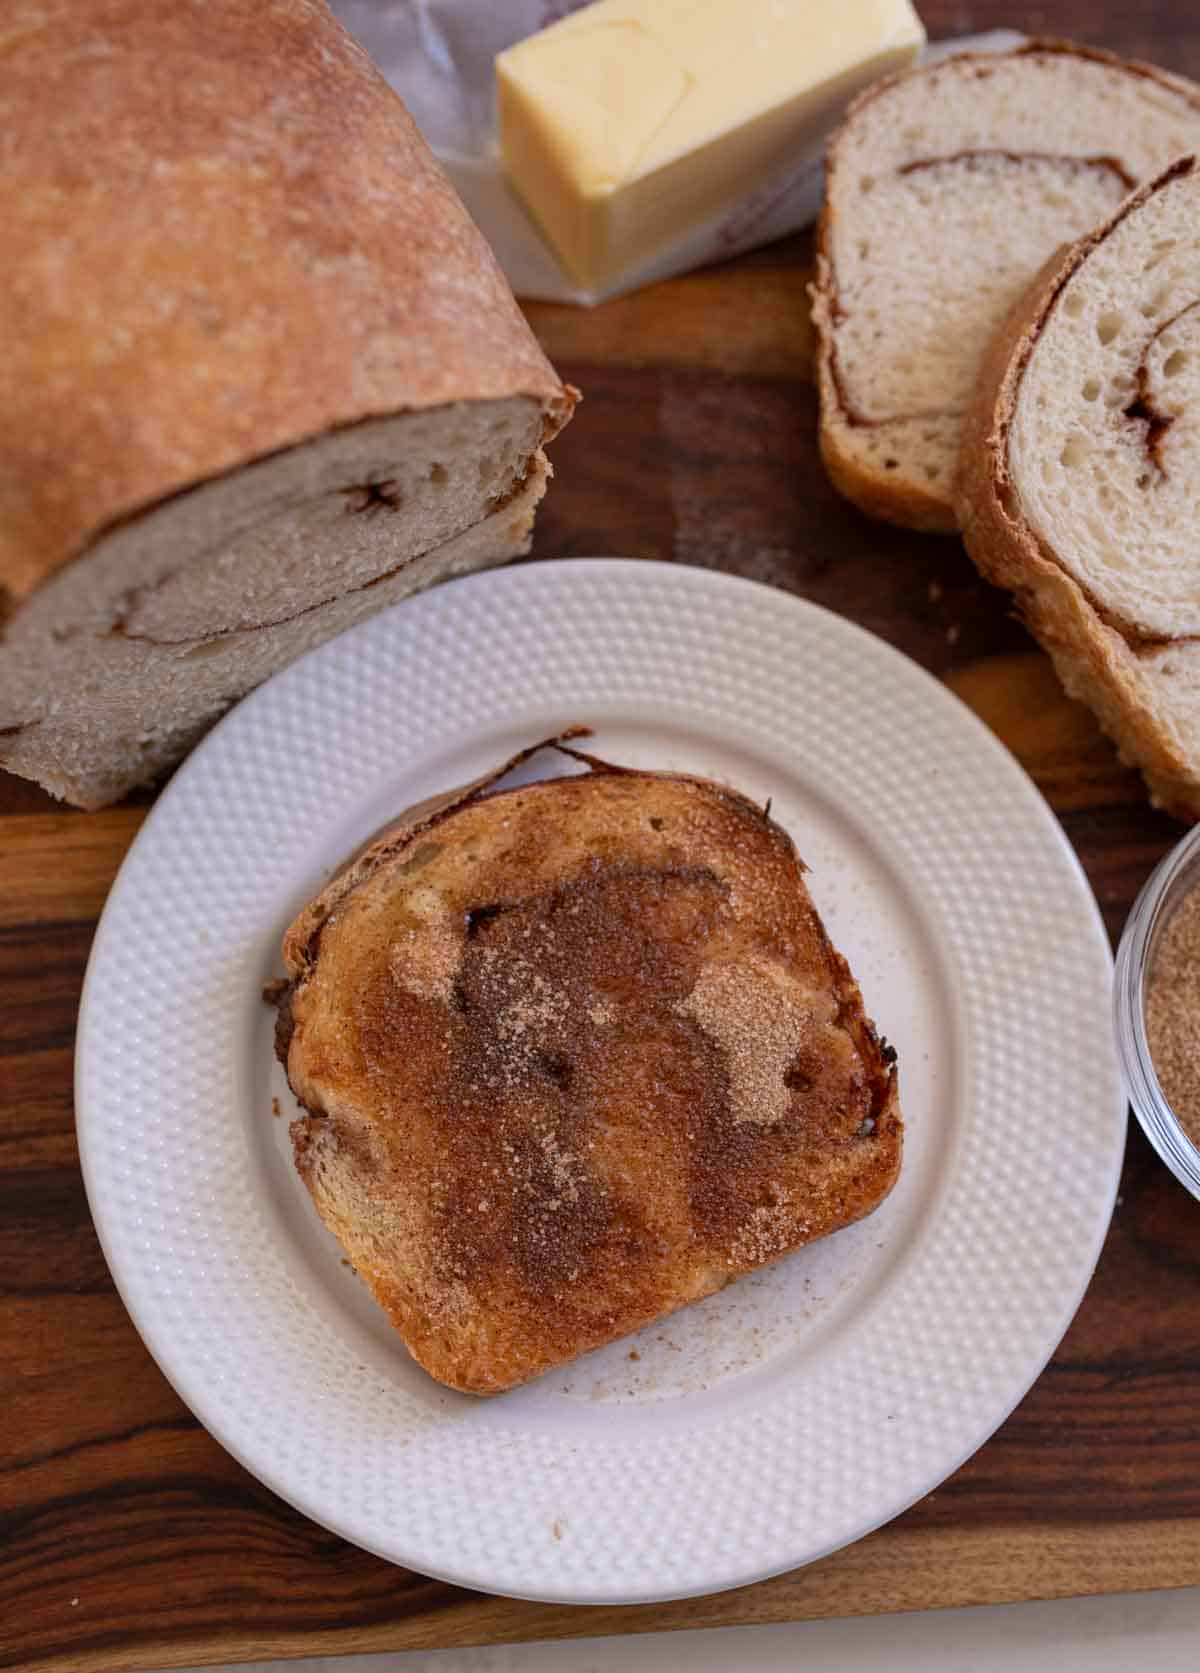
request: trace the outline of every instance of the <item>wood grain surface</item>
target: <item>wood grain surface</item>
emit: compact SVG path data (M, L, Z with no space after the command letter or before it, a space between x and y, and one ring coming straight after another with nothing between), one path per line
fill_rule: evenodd
M72 1042L80 984L103 896L151 798L94 816L65 812L31 786L0 777L0 1668L100 1672L281 1655L443 1645L823 1616L1200 1582L1200 1211L1132 1130L1117 1213L1091 1290L1051 1365L997 1435L951 1479L885 1530L801 1572L697 1602L602 1611L533 1605L463 1592L387 1566L305 1520L247 1474L196 1423L149 1358L115 1293L87 1211L72 1122ZM1122 768L1087 714L1068 701L1000 595L980 583L957 542L872 526L832 494L818 463L803 285L811 245L800 237L725 267L672 281L590 313L543 305L528 311L549 352L587 398L553 452L557 477L538 526L538 555L623 554L705 565L758 579L839 610L898 646L955 689L1019 756L1060 816L1116 936L1139 886L1180 829L1148 809L1137 776ZM1080 0L1036 6L990 0L928 0L920 6L933 36L1004 25L1090 39L1200 77L1200 16L1191 0Z

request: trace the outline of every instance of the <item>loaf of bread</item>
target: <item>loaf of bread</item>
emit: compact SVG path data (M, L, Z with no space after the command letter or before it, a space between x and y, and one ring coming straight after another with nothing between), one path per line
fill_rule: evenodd
M1197 586L1197 497L1200 490L1200 168L1188 157L1136 192L1103 225L1052 261L1002 329L988 353L964 431L957 508L967 549L984 576L1012 592L1028 625L1051 656L1068 692L1090 704L1127 759L1141 767L1155 802L1183 818L1200 818L1200 590Z
M1068 43L1034 41L1010 53L963 55L878 83L855 102L830 146L812 307L818 342L821 452L838 489L872 516L917 528L950 531L956 527L952 488L962 422L989 337L1050 255L1110 215L1129 190L1184 154L1200 149L1200 87L1157 69Z
M0 764L83 806L102 805L171 764L239 695L305 650L417 587L524 552L548 470L540 445L568 418L573 400L536 344L492 256L395 95L321 0L16 0L0 18L3 258L0 274Z
M300 915L284 939L288 985L279 1014L276 1045L305 1113L290 1127L297 1166L319 1212L419 1363L437 1379L465 1392L496 1393L641 1326L872 1211L889 1192L901 1163L902 1131L894 1058L867 1020L857 983L822 929L791 840L759 806L712 781L592 764L593 772L490 793L488 780L409 817L359 855Z

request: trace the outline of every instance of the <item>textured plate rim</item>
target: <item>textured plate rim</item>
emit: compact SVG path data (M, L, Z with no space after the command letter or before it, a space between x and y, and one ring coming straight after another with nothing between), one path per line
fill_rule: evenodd
M102 1115L92 1112L89 1056L99 988L113 938L118 935L130 880L145 854L169 834L169 821L184 795L225 751L231 734L251 725L283 682L303 682L312 667L358 637L385 630L402 635L406 621L414 629L421 599L372 619L301 659L247 698L207 737L165 790L136 837L112 887L91 951L81 1000L76 1061L77 1128L84 1179L99 1238L120 1295L147 1347L176 1392L227 1451L271 1490L313 1520L379 1556L451 1583L538 1601L617 1605L699 1595L751 1583L821 1558L889 1521L951 1474L990 1437L1036 1381L1078 1308L1103 1246L1120 1177L1126 1127L1126 1104L1114 1057L1107 1080L1112 1096L1110 1145L1103 1188L1096 1192L1089 1241L1076 1250L1075 1284L1060 1291L1053 1320L1044 1324L1037 1354L1027 1354L1023 1380L1006 1380L1003 1408L994 1408L987 1424L952 1456L945 1454L902 1497L873 1508L849 1534L843 1529L826 1546L780 1553L775 1561L674 1586L650 1585L643 1590L514 1583L513 1578L424 1560L419 1553L377 1536L358 1519L330 1511L323 1501L261 1462L191 1377L180 1374L169 1336L142 1300L113 1234L115 1225L101 1191L93 1149ZM978 717L933 676L881 639L822 607L761 584L700 569L616 557L542 562L464 578L422 596L448 610L447 599L474 587L540 586L539 576L591 573L612 578L619 587L668 578L662 584L709 593L754 594L769 600L781 636L807 616L907 682L931 709L949 715L993 773L1004 777L1024 823L1038 826L1038 838L1065 868L1073 890L1072 905L1087 932L1089 960L1111 980L1112 956L1090 885L1060 825L1026 773Z

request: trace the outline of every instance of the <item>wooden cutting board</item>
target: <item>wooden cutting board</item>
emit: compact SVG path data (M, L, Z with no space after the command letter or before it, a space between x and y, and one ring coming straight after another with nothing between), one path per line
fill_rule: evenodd
M747 1589L680 1604L602 1610L533 1605L467 1593L388 1566L310 1523L257 1483L200 1429L149 1358L116 1295L91 1225L77 1163L71 1091L73 1027L87 953L106 891L150 798L93 816L61 811L34 789L0 774L0 1667L97 1672L275 1656L422 1647L801 1618L1200 1583L1200 1207L1171 1179L1133 1128L1115 1220L1092 1288L1052 1363L999 1433L949 1481L886 1529L811 1567ZM1067 701L1000 595L980 583L956 540L910 535L868 523L833 495L818 465L803 286L810 245L800 238L732 265L673 281L590 313L539 305L529 315L552 356L587 398L553 452L557 478L539 523L538 555L621 554L701 564L752 577L834 608L894 643L955 689L1019 756L1056 810L1087 871L1115 937L1139 886L1180 829L1148 809L1137 777L1122 768L1086 713ZM927 0L921 8L933 35L1005 25L1072 33L1200 76L1200 17L1188 0L1142 8L1111 0L1043 6Z

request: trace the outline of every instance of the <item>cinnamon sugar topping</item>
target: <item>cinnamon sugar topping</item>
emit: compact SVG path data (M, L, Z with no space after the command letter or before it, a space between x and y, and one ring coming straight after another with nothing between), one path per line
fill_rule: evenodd
M782 971L762 960L743 958L738 964L716 963L703 966L691 994L677 1008L694 1019L721 1047L727 1059L734 1122L770 1125L786 1116L793 1096L786 1081L789 1068L815 1029L816 1016L797 1007L795 978L789 982Z
M419 870L385 866L355 889L323 932L317 961L299 994L292 1068L331 1113L293 1128L312 1193L423 1364L452 1367L468 1386L502 1387L652 1319L868 1211L888 1190L900 1158L892 1080L864 1017L857 988L823 934L790 842L751 802L698 780L600 773L496 793L442 817L439 848Z
M398 985L421 998L450 1002L453 980L460 954L461 935L451 918L444 900L431 888L413 886L407 893L405 915L408 921L397 930L389 961L392 974Z
M1163 1093L1191 1141L1200 1148L1200 887L1195 887L1183 899L1164 928L1150 970L1146 1006L1147 1041Z

